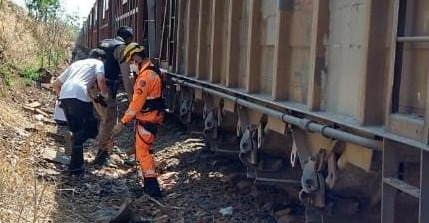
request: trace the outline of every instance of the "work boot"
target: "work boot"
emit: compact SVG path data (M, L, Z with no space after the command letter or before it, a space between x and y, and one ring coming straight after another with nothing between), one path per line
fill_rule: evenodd
M161 198L162 196L158 181L156 177L146 177L148 178L144 178L144 192L151 197L157 198Z
M66 174L71 175L79 175L83 173L84 171L84 164L80 165L82 166L76 167L70 167L69 165L69 167L65 172Z
M83 146L74 146L72 151L71 153L71 157L67 172L68 174L72 174L73 175L82 173L84 169Z
M103 150L99 150L97 153L96 157L93 162L95 165L102 166L106 165L110 162L109 161L110 156L108 152Z

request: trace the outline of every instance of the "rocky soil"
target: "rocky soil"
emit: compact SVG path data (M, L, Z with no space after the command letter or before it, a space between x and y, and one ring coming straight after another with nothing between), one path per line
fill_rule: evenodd
M100 169L90 164L96 153L93 140L86 143L85 158L87 163L85 173L79 177L70 177L63 174L68 158L64 153L62 132L63 128L57 126L51 119L54 97L48 90L29 87L23 92L10 91L11 101L25 118L25 125L16 127L16 132L1 132L0 140L15 140L17 148L24 139L34 138L30 145L34 151L36 162L35 167L38 179L55 186L55 208L51 210L49 222L303 222L301 208L290 201L285 191L272 186L260 185L245 178L245 167L234 157L217 156L206 149L204 138L187 133L173 117L169 117L162 128L154 146L155 156L158 166L159 177L164 197L157 200L135 192L142 186L138 169L131 161L133 156L128 156L127 152L133 144L132 126L129 126L123 135L116 143L116 148L112 157L111 165ZM119 109L124 110L127 101L123 100Z

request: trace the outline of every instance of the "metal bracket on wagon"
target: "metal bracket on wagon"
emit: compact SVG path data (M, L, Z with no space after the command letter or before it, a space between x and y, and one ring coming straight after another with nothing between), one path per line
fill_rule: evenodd
M258 126L249 124L244 132L240 141L240 152L239 157L242 162L247 165L256 165L257 163L257 144L258 146L257 138L257 134Z
M302 203L306 206L306 220L313 219L318 219L316 220L311 220L311 222L321 222L320 219L322 219L323 211L325 207L325 180L322 173L319 171L323 161L323 158L317 156L315 157L311 157L304 161L303 176L302 174L301 183L302 189L299 193L299 198Z
M181 96L180 109L179 113L181 120L187 124L189 124L192 120L192 113L193 99L193 95L190 89L183 88L181 92Z

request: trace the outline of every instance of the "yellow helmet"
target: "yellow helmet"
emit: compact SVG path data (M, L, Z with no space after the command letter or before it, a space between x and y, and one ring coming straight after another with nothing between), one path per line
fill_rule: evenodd
M129 63L132 57L135 53L143 52L144 51L144 47L139 45L138 43L129 43L125 48L123 54L124 55L123 58L127 63Z

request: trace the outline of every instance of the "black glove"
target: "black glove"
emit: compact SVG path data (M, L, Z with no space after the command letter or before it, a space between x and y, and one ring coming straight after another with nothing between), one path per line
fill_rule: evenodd
M99 104L104 107L107 107L108 106L106 102L105 103L105 98L100 94L98 94L96 98L95 97L94 102Z

